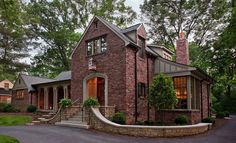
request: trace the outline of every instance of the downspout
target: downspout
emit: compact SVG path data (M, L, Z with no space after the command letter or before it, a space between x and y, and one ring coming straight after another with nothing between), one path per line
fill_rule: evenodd
M135 122L137 122L137 113L138 115L137 106L137 97L138 99L137 94L137 54L138 50L136 50L135 53L135 61L134 65L135 63L134 67L135 66L134 70L135 82Z
M149 93L149 59L147 55L147 96ZM148 104L147 111L148 115L147 113L148 120L149 122L150 116L149 106L150 106L148 101L147 100Z

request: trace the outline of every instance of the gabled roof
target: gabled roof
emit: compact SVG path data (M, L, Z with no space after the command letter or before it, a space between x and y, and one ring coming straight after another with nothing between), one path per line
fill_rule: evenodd
M24 82L26 85L28 89L28 91L34 91L34 88L32 86L33 84L37 84L51 82L56 80L52 79L45 78L33 76L28 75L20 74L21 78L25 81Z
M173 55L174 54L173 51L172 51L164 46L151 44L146 46L150 47L159 48L164 50L170 54Z
M138 45L131 40L125 35L126 31L134 30L136 27L136 29L140 26L139 24L129 27L125 29L121 29L115 25L107 21L101 17L97 16L94 16L87 27L82 36L80 39L80 40L77 44L72 53L71 56L72 58L72 56L80 43L88 30L95 19L97 19L103 23L105 25L119 37L125 42L125 46L129 45L129 44L135 47L140 48Z
M143 23L139 23L139 24L134 25L121 30L122 33L127 33L138 29L142 24Z

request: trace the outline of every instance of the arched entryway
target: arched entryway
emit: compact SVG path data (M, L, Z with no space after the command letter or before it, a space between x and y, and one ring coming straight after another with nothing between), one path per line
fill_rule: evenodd
M108 104L108 80L106 75L98 73L93 73L95 74L88 75L88 76L84 78L83 83L83 101L85 101L88 97L92 97L98 100L100 105L103 106L107 106Z

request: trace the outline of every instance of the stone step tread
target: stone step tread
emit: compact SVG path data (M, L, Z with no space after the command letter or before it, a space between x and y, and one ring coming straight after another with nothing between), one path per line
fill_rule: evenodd
M72 123L64 122L57 122L54 124L60 126L73 127L87 129L89 129L90 126L89 125L79 124Z
M70 123L79 124L83 124L87 125L87 122L77 121L66 120L62 120L61 123Z
M33 121L31 122L33 123L40 123L40 121L35 121L37 120Z
M78 121L82 122L82 119L77 119L71 118L67 120L70 121ZM83 121L86 121L84 118Z

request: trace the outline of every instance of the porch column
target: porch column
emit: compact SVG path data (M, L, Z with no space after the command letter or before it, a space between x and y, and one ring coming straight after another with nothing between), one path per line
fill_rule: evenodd
M37 94L37 99L38 97L37 104L37 108L40 109L40 90L38 90L39 92Z
M53 101L54 99L53 104L53 109L56 110L58 109L58 105L57 100L58 99L57 94L57 87L53 87Z
M65 85L63 87L64 94L64 98L68 98L68 87L69 86Z
M47 110L48 110L48 88L44 88L44 109Z
M187 109L191 109L191 78L189 75L187 78Z

